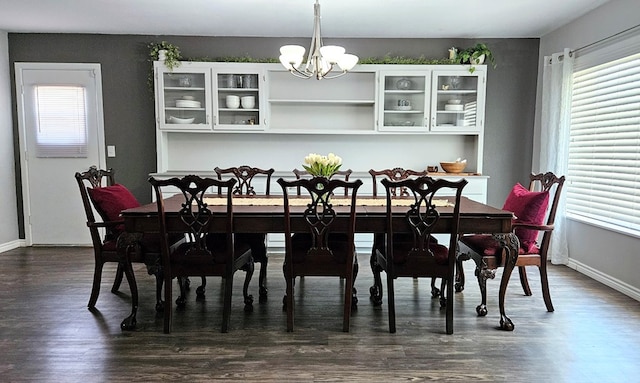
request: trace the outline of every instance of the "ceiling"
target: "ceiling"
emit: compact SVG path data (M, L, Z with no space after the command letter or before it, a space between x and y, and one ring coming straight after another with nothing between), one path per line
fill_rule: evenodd
M8 32L35 33L83 33L116 34L224 36L302 37L311 36L313 19L313 0L0 0L0 30ZM610 0L321 0L322 37L353 38L516 38L540 37L577 18Z

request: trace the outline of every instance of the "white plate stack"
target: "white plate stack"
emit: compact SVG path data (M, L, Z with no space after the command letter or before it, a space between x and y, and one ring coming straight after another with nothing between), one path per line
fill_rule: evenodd
M445 106L445 110L448 111L462 111L464 106L463 105L455 104L446 104Z
M471 101L473 102L465 103L464 106L464 110L463 125L461 126L472 126L476 125L477 102L475 101Z
M185 108L200 108L201 106L201 102L190 99L179 99L177 100L176 101L176 107Z

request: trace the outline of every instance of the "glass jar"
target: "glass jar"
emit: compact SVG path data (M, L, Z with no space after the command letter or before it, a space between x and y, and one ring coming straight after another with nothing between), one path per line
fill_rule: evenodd
M396 82L396 88L399 90L406 90L411 89L412 83L412 82L409 78L403 77Z

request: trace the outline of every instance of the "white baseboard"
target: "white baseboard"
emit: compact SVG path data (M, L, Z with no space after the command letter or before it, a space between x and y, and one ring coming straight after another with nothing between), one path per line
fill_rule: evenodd
M570 258L567 266L597 281L638 301L640 301L640 289L601 272L591 267L571 259Z
M25 247L27 242L23 239L19 239L9 242L0 244L0 253L4 252L20 247Z

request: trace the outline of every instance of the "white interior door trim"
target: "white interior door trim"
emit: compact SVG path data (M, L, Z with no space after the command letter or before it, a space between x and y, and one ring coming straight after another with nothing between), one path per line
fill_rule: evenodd
M93 71L96 79L98 79L95 84L96 99L101 101L96 103L96 123L98 143L98 164L99 168L106 168L105 138L104 135L104 117L102 99L102 85L101 68L100 64L92 63L33 63L19 62L15 64L16 88L18 120L21 175L22 194L25 231L25 242L28 247L34 244L29 218L31 215L31 192L29 182L29 165L27 159L26 120L24 102L20 99L24 96L23 79L23 71L28 70L74 70ZM73 173L69 175L70 182L73 182Z

